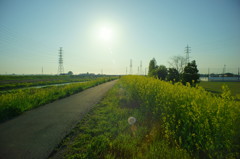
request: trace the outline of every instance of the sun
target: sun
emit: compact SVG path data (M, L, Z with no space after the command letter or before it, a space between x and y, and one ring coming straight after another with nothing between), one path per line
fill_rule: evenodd
M105 27L100 28L99 32L99 36L101 40L108 42L109 42L113 39L112 38L113 33L111 28L109 27L103 26Z

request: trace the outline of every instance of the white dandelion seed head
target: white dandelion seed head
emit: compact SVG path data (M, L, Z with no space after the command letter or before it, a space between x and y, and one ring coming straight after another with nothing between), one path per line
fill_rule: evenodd
M134 117L130 117L128 118L128 122L131 126L132 125L136 122L136 118Z

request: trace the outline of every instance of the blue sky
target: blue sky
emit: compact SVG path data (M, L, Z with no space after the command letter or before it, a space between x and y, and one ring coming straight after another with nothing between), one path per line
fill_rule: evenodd
M143 68L148 67L149 62L153 57L156 58L158 64L169 66L168 62L172 56L180 55L185 56L184 49L188 44L191 48L190 60L196 60L199 69L202 73L206 72L208 68L217 73L222 71L223 66L226 65L228 71L237 73L237 69L240 65L240 1L236 0L147 0L123 0L115 1L106 0L102 1L98 0L50 0L0 0L0 74L10 73L23 74L40 74L43 66L45 74L56 74L58 67L58 53L59 47L63 47L64 67L65 72L72 70L75 74L89 72L100 73L102 69L104 74L125 74L131 58L133 61L133 72L137 73L138 67L142 60ZM99 38L100 29L105 26L111 29L112 33L112 37L109 41L105 41Z

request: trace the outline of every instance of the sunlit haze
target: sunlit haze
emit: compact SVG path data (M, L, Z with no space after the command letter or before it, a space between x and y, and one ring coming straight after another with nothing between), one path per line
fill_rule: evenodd
M179 55L186 56L184 49L188 45L191 47L190 60L195 60L201 73L206 73L209 68L216 73L221 72L225 64L227 71L235 73L240 65L240 2L237 0L203 0L199 1L185 0L180 1L174 0L149 0L143 1L133 0L129 1L125 0L118 1L102 0L104 1L92 0L85 1L81 0L62 1L64 0L42 0L38 1L28 0L0 0L0 74L43 74L57 74L58 68L58 60L59 48L62 47L63 51L63 64L65 72L71 71L75 74L83 73L126 74L130 66L130 59L132 59L132 66L133 74L137 74L140 63L142 60L142 74L148 66L150 60L154 57L159 65L164 65L168 68L171 57Z

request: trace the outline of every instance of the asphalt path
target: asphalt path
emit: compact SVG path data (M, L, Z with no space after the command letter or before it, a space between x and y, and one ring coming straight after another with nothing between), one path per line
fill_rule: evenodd
M108 82L92 88L90 88L79 93L71 96L40 107L24 113L20 116L1 124L0 125L0 159L44 159L48 157L54 149L71 130L91 108L93 108L104 96L107 92L116 82L116 79L115 81Z

